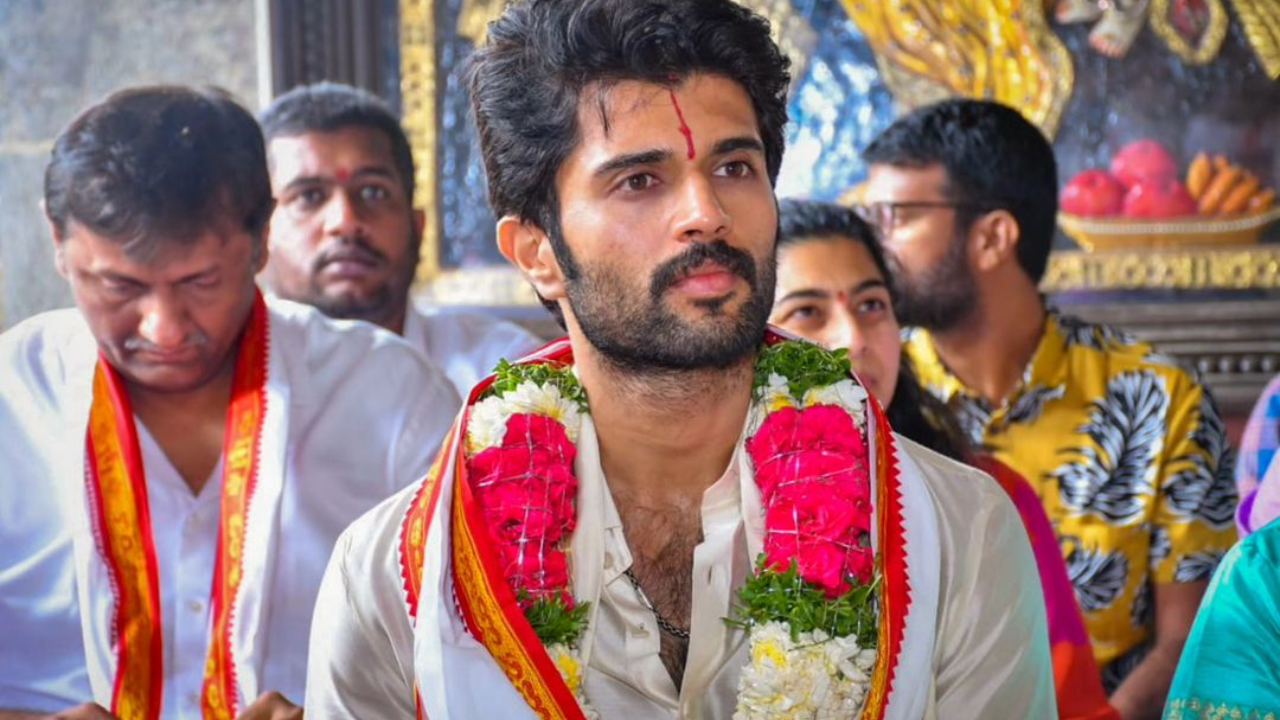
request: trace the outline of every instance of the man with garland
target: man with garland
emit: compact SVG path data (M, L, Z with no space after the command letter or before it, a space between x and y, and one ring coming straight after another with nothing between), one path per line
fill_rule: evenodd
M418 263L425 213L414 209L414 166L408 139L394 114L381 100L357 88L331 83L300 86L274 100L260 116L278 205L271 219L270 260L262 276L268 289L280 297L313 305L332 317L368 320L400 335L446 373L460 395L465 395L501 358L519 358L543 343L518 326L479 312L437 308L413 308L409 292Z
M363 324L336 324L308 306L263 300L253 281L266 259L266 227L273 204L262 136L253 117L221 91L149 86L121 91L80 115L56 140L45 178L45 202L59 271L69 280L78 308L34 316L0 336L0 629L0 718L184 718L260 720L301 717L311 610L334 541L351 520L425 473L459 401L445 378L393 335Z
M783 713L876 718L1056 718L1042 598L1031 553L1016 513L993 480L893 435L877 405L852 377L846 357L769 331L778 217L772 187L782 156L788 67L762 19L730 0L525 0L508 7L473 60L468 80L503 251L562 318L569 335L521 366L500 365L462 416L426 481L362 517L340 540L320 594L313 629L307 712L321 718L405 719L640 717L767 718Z

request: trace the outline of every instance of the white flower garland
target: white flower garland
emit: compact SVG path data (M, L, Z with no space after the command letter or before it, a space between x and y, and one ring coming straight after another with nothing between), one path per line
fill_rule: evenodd
M750 635L750 661L741 674L738 704L733 720L769 719L773 720L800 719L843 720L857 717L865 701L877 655L875 648L859 648L853 637L832 638L820 630L801 633L794 642L787 623L769 622L752 628Z
M786 407L806 408L816 405L826 404L839 406L848 412L859 430L866 433L865 402L868 395L864 388L851 379L841 381L831 385L808 390L800 400L791 395L787 379L775 373L770 373L766 382L759 390L759 400L753 403L749 411L748 436L754 434L769 414Z

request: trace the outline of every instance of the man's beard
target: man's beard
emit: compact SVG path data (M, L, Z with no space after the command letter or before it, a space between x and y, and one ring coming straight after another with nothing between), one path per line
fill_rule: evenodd
M663 263L652 273L647 294L638 291L637 284L622 269L605 265L583 266L574 259L566 246L557 243L567 257L559 258L565 271L567 299L585 336L601 354L619 368L636 372L677 371L727 367L752 354L761 341L774 295L775 271L773 259L757 264L749 254L720 240L710 243L694 243L684 253ZM683 274L707 262L715 262L747 282L749 295L733 318L725 307L731 298L711 298L692 302L707 312L704 320L690 321L665 306L665 292L683 278Z
M328 294L317 278L322 269L337 251L317 255L312 267L306 303L314 306L330 318L364 320L376 323L386 320L400 303L407 302L408 292L416 273L416 263L406 261L402 266L395 268L392 276L364 293L346 293L336 296ZM341 252L353 252L367 257L371 262L386 264L390 262L386 255L360 237L343 238ZM417 258L417 252L411 252L408 258Z
M973 312L977 303L977 283L967 263L967 244L964 235L952 237L947 253L931 267L913 276L889 252L889 261L894 267L899 294L895 309L902 325L920 327L935 332L951 330L964 322Z

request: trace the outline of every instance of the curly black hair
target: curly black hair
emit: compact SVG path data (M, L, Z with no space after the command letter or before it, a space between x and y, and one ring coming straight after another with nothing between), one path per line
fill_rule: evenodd
M489 201L498 217L509 215L536 223L557 242L559 219L555 175L579 141L579 107L584 91L631 79L672 86L697 73L721 76L740 84L751 100L759 125L770 181L775 180L783 156L789 62L772 40L768 22L732 0L524 0L514 3L489 27L487 41L470 59L467 80L488 182Z
M1051 145L1041 131L1014 109L997 102L967 99L950 99L918 109L898 119L868 145L862 156L869 165L877 164L917 168L938 164L946 170L950 199L973 206L958 216L961 226L967 226L982 212L1004 208L1016 219L1021 233L1016 252L1020 265L1033 282L1038 283L1044 274L1055 230L1058 196L1056 160Z

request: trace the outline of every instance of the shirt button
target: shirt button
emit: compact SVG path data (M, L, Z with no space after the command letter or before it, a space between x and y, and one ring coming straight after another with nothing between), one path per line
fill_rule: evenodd
M190 692L187 696L186 700L189 706L194 707L199 707L201 698L199 693L195 692Z
M205 610L205 605L203 601L199 600L191 600L188 604L189 610L193 613L201 613Z

